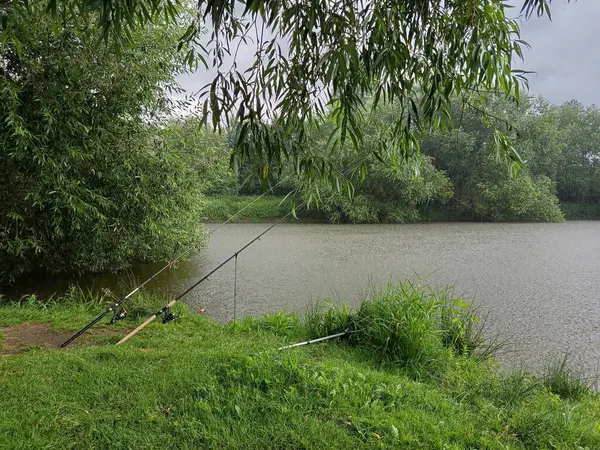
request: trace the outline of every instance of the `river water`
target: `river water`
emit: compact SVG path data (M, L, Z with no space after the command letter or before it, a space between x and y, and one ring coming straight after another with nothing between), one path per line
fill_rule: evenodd
M600 363L600 221L570 221L559 224L438 223L401 225L280 224L238 256L236 317L260 315L281 310L303 313L314 302L325 297L355 305L374 287L380 287L388 281L410 280L434 286L454 285L454 294L474 299L488 319L490 331L510 339L512 351L505 361L535 369L550 355L570 350L591 373ZM229 224L217 229L211 237L208 248L158 280L155 286L172 294L179 293L267 228L269 224ZM195 308L205 307L207 315L221 321L232 320L233 313L234 265L233 260L187 296L185 301ZM145 266L135 269L136 276L143 277L157 266ZM110 279L96 279L95 286L115 282Z

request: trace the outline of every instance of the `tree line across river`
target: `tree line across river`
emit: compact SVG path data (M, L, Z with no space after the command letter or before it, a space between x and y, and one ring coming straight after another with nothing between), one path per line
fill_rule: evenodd
M398 223L422 220L538 221L552 222L570 219L600 219L600 111L595 106L585 107L575 100L556 106L541 97L525 97L518 105L498 98L490 102L488 113L502 117L513 126L512 142L524 163L516 176L501 157L490 157L489 150L493 132L480 116L462 109L458 103L453 111L454 128L424 135L420 143L421 155L400 160L380 160L372 156L380 135L394 124L394 107L380 107L379 115L364 123L365 143L358 154L350 147L338 153L332 161L338 173L343 173L367 156L367 172L353 172L350 178L353 188L353 196L332 187L327 180L308 186L287 167L269 181L268 186L281 196L295 191L306 201L317 189L319 194L312 211L317 210L320 217L333 222L368 223ZM238 195L261 194L266 185L248 177L256 173L252 167L241 166L237 176L218 176L204 193L211 195ZM321 136L316 137L313 151L317 154L325 148L326 131L321 131ZM193 135L194 123L190 121L179 125ZM206 132L197 128L195 132L199 140ZM226 148L226 138L222 137L221 145Z
M0 284L10 283L33 272L80 272L122 269L135 261L153 261L170 258L181 249L201 245L203 232L199 222L207 196L257 194L271 187L277 196L294 192L298 203L307 199L322 218L334 222L404 222L425 219L559 221L565 218L561 205L577 217L600 218L600 110L572 101L557 107L540 98L523 97L519 103L491 96L483 116L457 99L449 114L454 126L420 131L419 151L400 158L378 146L403 115L399 105L389 104L377 108L374 114L364 114L358 126L363 137L358 148L349 139L341 140L335 152L328 151L333 122L312 131L306 153L329 165L341 177L305 180L289 165L268 164L269 148L264 148L265 160L231 158L231 146L244 130L234 125L218 133L203 127L194 115L175 120L173 113L186 104L175 100L180 92L174 77L185 70L185 53L178 52L175 44L186 28L173 22L135 30L129 40L124 41L117 58L112 46L98 46L96 30L64 23L43 11L15 20L11 26L17 45L4 44L0 69L0 213ZM491 157L489 150L496 136L490 122L511 124L508 132L523 164L516 177L501 153Z

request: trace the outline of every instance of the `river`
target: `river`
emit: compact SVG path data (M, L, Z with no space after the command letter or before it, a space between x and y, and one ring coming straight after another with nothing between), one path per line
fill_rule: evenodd
M490 331L510 340L511 353L500 358L514 365L537 369L550 355L570 350L591 374L600 363L600 221L569 221L561 224L495 223L441 223L397 225L280 224L238 256L237 272L237 317L248 315L256 316L281 310L303 313L314 302L325 297L355 305L372 290L390 281L410 280L434 286L454 285L454 294L474 299L488 319ZM175 294L181 291L267 228L269 224L229 224L217 229L211 238L208 248L159 279L155 286ZM186 302L196 308L205 307L207 315L221 321L231 320L233 316L234 265L232 261L186 297ZM137 276L143 277L156 266L146 266L135 269ZM104 282L96 278L96 287Z

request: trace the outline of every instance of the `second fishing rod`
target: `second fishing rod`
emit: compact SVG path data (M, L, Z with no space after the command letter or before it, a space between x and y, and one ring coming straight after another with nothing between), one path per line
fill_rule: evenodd
M158 317L163 315L163 323L173 319L173 315L168 313L169 309L178 301L199 285L208 279L212 275L233 259L237 260L238 255L249 247L267 233L290 216L295 214L296 211L306 206L309 202L305 201L299 206L293 209L280 219L247 243L237 251L230 256L178 296L169 302L162 308L133 330L118 342L117 345L122 344L134 336ZM346 174L353 168L351 167L341 174L346 179ZM364 162L359 161L353 167L357 167Z
M168 303L162 308L133 330L118 342L117 345L124 343L135 335L158 317L167 313L170 308L178 301L184 297L199 285L210 278L215 273L229 262L235 259L237 260L238 255L248 248L276 226L286 220L289 216L293 215L295 210L299 210L307 204L304 201L300 206L289 212L284 216L248 242L234 253L223 261L209 272Z

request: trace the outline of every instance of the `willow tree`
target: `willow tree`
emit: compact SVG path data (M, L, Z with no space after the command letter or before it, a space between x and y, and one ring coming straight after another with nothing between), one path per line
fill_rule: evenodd
M335 124L328 141L328 148L332 151L349 139L358 150L364 136L359 123L383 102L398 105L395 126L379 140L379 150L372 155L378 158L383 152L404 156L418 152L420 132L450 126L449 112L451 98L459 97L466 108L478 111L495 129L491 143L492 154L509 162L515 170L521 165L520 157L513 149L505 126L486 115L485 100L491 92L517 100L526 80L523 71L514 69L514 59L521 56L524 43L520 38L519 19L510 16L550 15L549 0L523 0L521 9L515 9L504 0L198 0L195 4L196 17L181 38L180 44L193 43L186 55L187 64L201 64L214 70L214 79L201 90L201 118L216 128L234 122L240 126L233 159L251 159L267 174L284 159L310 180L317 174L328 176L336 185L339 178L327 161L309 151L312 131L328 118ZM148 26L162 16L178 22L177 0L49 0L48 9L71 20L97 13L97 24L105 37L112 35L125 40L137 27ZM236 57L240 49L248 53L248 45L254 53L254 62L248 68L238 67ZM366 162L362 156L352 170L364 171ZM365 101L368 92L375 100L368 107ZM210 31L208 39L201 39L201 29Z
M510 143L510 128L486 113L486 98L493 93L517 101L526 80L524 72L514 68L514 60L523 54L518 20L509 15L549 15L549 0L523 0L522 9L512 9L504 0L197 0L191 21L180 35L181 64L214 69L214 78L200 92L200 117L215 128L236 124L233 162L252 161L264 177L273 169L290 165L309 184L318 177L327 178L336 189L343 187L345 176L367 173L369 159L396 160L418 154L421 133L451 127L450 103L458 97L465 108L478 112L492 129L490 154L509 163L515 171L523 163ZM179 0L42 0L56 19L55 28L67 25L72 33L92 32L122 53L142 30L153 31L163 21L181 24L190 18L180 14ZM32 39L17 25L38 13L37 3L23 0L0 0L0 65L7 65L7 49L17 60L25 44L47 45L47 38ZM356 160L341 175L325 156L311 151L314 132L324 123L333 124L325 144L331 154L351 142L356 151ZM361 151L364 134L360 125L383 103L395 106L394 124L378 137L378 143L368 155ZM240 49L248 53L248 45L254 54L253 62L247 69L235 63ZM12 121L10 138L20 142L27 138L18 121ZM119 65L117 55L102 59L104 65ZM105 55L102 45L97 47L97 55ZM45 161L46 153L42 152L36 161ZM86 208L86 204L74 204L72 208ZM44 196L35 206L49 200ZM64 94L57 82L56 92ZM68 185L69 189L79 189L78 185Z

